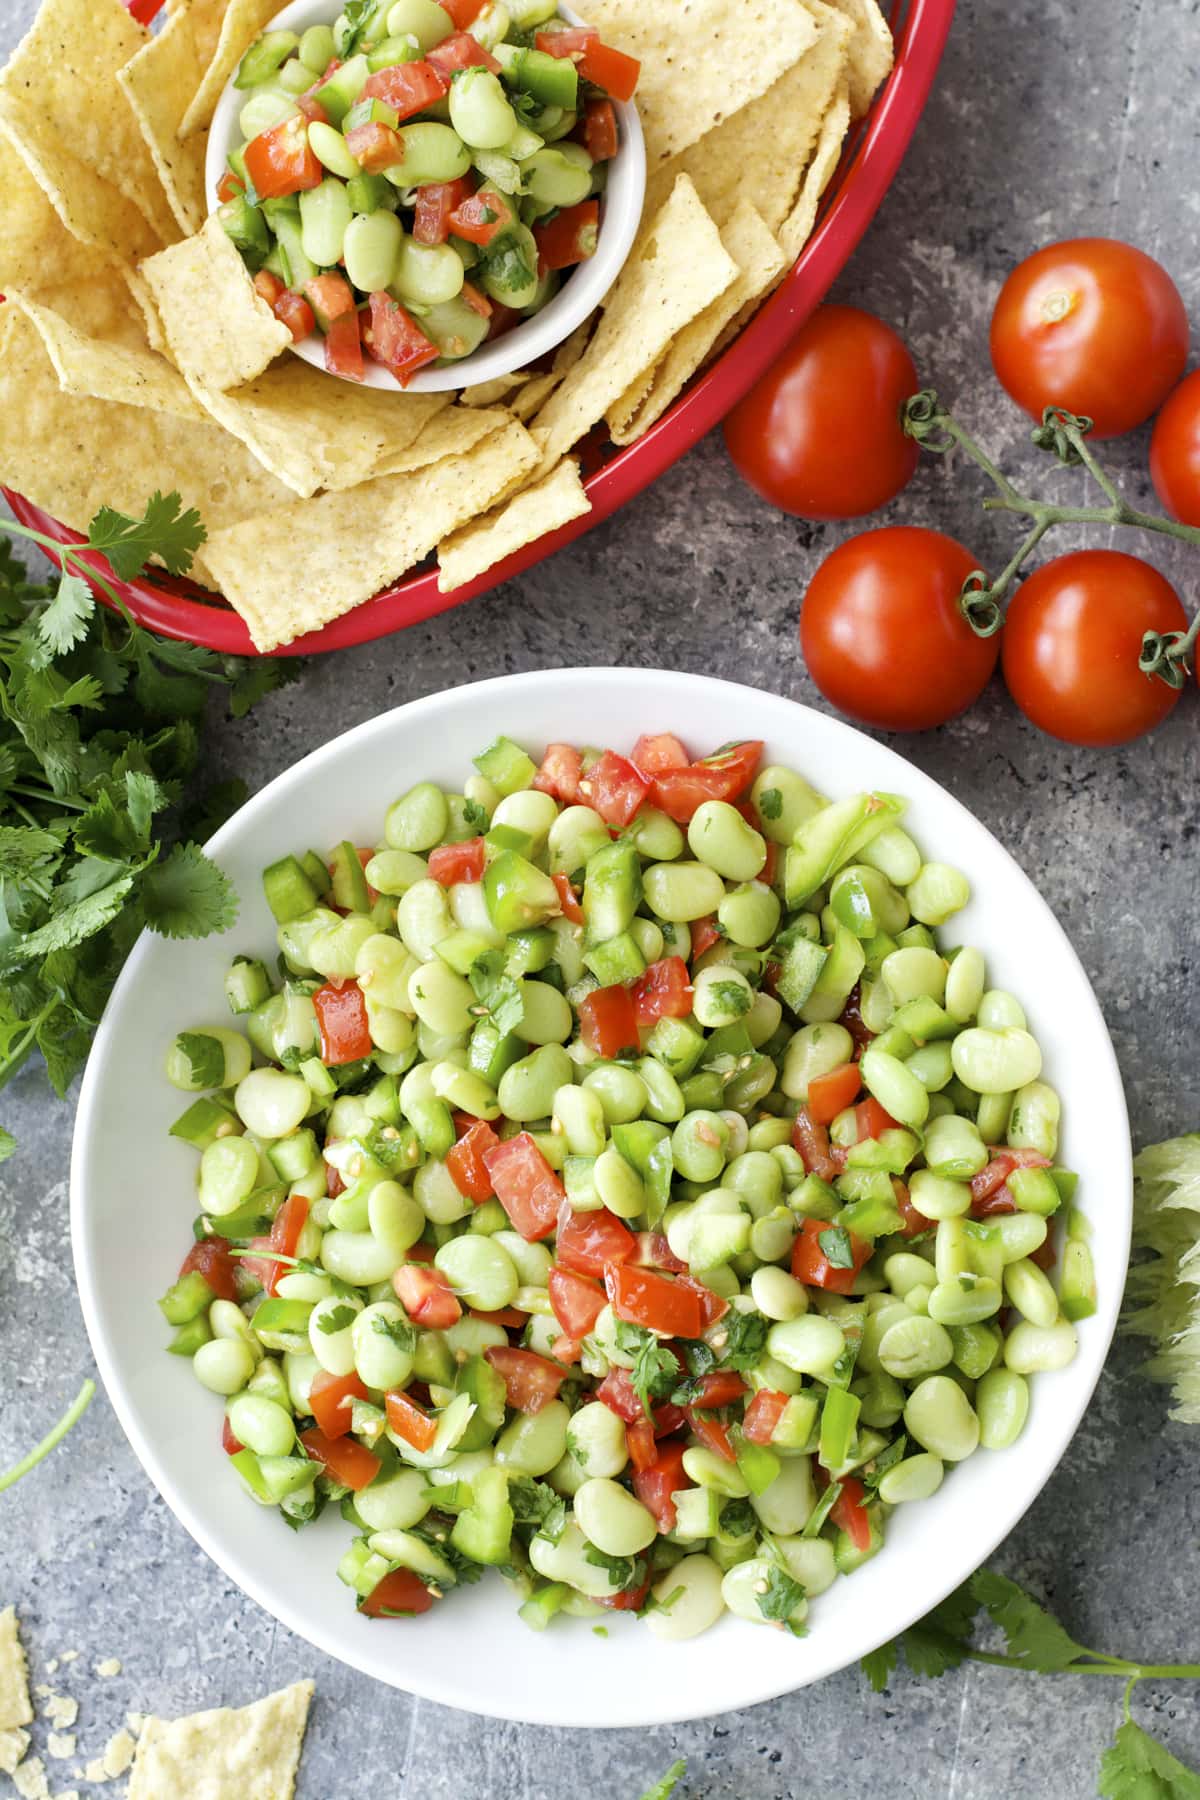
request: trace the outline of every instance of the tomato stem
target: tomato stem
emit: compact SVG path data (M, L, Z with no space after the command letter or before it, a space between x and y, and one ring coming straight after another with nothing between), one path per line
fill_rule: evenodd
M902 420L905 433L931 454L944 455L957 446L987 475L997 492L983 501L984 510L1009 512L1031 520L1030 528L1013 557L994 581L982 570L973 571L964 583L960 604L966 621L979 636L993 636L1003 621L1002 607L1021 568L1043 537L1055 526L1070 523L1128 527L1164 535L1200 547L1200 528L1132 507L1096 459L1086 441L1092 420L1049 406L1031 436L1036 445L1054 455L1065 466L1084 467L1109 502L1103 506L1065 506L1022 495L964 427L943 406L934 390L926 389L911 397L904 406ZM1144 634L1139 661L1141 672L1179 690L1185 684L1200 635L1199 612L1186 632Z

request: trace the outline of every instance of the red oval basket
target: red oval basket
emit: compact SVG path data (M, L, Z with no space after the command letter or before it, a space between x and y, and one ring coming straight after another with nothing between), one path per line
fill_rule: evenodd
M386 590L330 624L271 653L288 656L328 652L380 639L453 607L521 573L600 522L653 481L713 427L761 375L824 296L860 240L895 176L931 89L953 17L955 0L897 0L891 20L896 37L896 66L867 117L851 139L825 197L818 225L784 282L722 357L697 379L641 439L598 464L586 479L590 513L539 539L448 595L438 591L436 567L431 567ZM227 653L257 655L241 616L191 584L165 575L153 581L113 582L136 619L154 631ZM80 536L17 494L1 488L19 522L65 545L81 542ZM89 552L82 559L113 581L105 559ZM136 0L132 11L143 16L147 0Z

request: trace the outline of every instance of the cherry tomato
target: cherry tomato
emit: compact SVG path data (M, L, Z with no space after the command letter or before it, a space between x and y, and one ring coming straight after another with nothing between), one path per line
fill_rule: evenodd
M920 385L912 358L895 332L878 318L853 306L829 305L814 312L776 364L730 413L724 427L728 451L741 476L763 497L786 512L814 520L864 516L887 503L909 483L919 460L919 446L902 432L901 407Z
M1093 419L1095 438L1116 436L1139 426L1157 410L1183 373L1189 338L1188 320L1178 289L1159 263L1132 246L1107 238L1080 238L1049 245L1023 261L1005 281L992 316L990 347L995 372L1008 393L1027 413L1040 420L1046 406L1054 404Z
M1170 396L1155 422L1150 449L1150 471L1157 494L1164 507L1176 519L1191 525L1200 525L1200 369L1186 377Z
M839 546L819 567L801 604L800 635L803 654L817 687L838 709L869 725L889 730L916 731L942 724L972 704L989 680L1000 652L997 640L977 637L958 606L963 581L977 566L976 559L957 540L923 527L886 527L865 532Z
M1185 630L1187 618L1175 590L1160 573L1142 560L1121 552L1103 549L1070 553L1046 563L1023 583L1008 609L1002 649L1004 679L1018 707L1040 730L1077 745L1106 746L1126 742L1147 732L1163 720L1179 699L1179 691L1139 671L1138 659L1144 632Z

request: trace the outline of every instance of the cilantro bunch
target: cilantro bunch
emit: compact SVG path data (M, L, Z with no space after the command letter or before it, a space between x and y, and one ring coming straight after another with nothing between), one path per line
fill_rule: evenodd
M154 636L132 621L108 579L81 561L79 551L102 551L117 579L132 580L154 556L172 573L186 573L205 532L197 512L182 510L179 494L155 494L138 520L105 508L94 517L84 546L59 548L63 572L53 584L33 583L7 540L0 536L0 1088L38 1051L60 1098L83 1062L114 980L143 926L171 937L201 936L227 928L236 916L236 898L226 878L197 845L246 796L243 782L227 782L200 799L187 791L199 757L201 719L213 688L226 688L236 717L291 673L276 660L245 661ZM38 533L4 521L4 531L49 546ZM13 1138L0 1127L0 1160L13 1152ZM103 590L117 610L98 607L92 588Z

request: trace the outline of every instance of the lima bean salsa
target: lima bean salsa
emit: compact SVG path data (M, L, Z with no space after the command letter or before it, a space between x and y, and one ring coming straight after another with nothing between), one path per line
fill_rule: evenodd
M234 81L246 94L239 120L244 142L232 153L219 190L221 222L254 275L257 290L299 341L320 329L327 369L344 378L363 380L364 350L405 385L425 364L455 362L548 303L569 271L596 251L607 167L620 145L614 101L632 98L640 64L601 42L596 31L562 21L552 0L354 0L332 25L265 32L245 54Z
M1078 1320L1095 1310L1093 1264L1073 1174L1056 1165L1060 1106L1018 999L988 985L984 955L945 930L969 896L964 875L924 856L900 822L905 802L882 792L828 801L789 767L761 765L763 745L740 741L698 762L669 734L641 737L629 756L554 744L537 763L506 736L483 751L459 794L419 781L389 807L379 844L288 855L263 872L278 930L279 980L254 958L232 963L225 992L245 1031L200 1025L173 1040L167 1076L197 1095L172 1130L200 1151L195 1241L161 1307L201 1384L224 1399L223 1446L245 1492L298 1528L335 1504L356 1533L337 1570L366 1615L409 1617L493 1567L514 1587L528 1625L628 1608L666 1641L698 1634L725 1612L801 1632L810 1600L879 1551L892 1508L933 1495L954 1463L1014 1443L1027 1418L1030 1376L1072 1360Z

